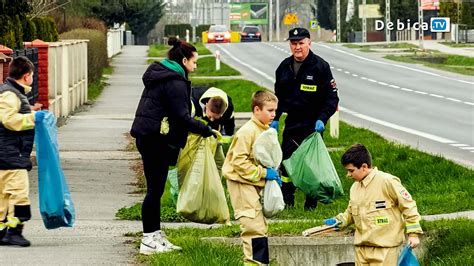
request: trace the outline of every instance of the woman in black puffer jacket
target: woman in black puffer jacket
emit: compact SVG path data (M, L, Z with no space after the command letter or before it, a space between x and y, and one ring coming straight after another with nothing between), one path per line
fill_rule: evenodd
M168 52L168 58L150 65L144 74L142 79L145 87L140 100L130 134L136 139L136 145L142 157L145 177L147 182L147 192L142 207L143 238L141 242L140 253L149 254L165 252L182 249L170 243L160 228L160 202L165 186L169 165L175 165L178 157L179 150L185 146L188 133L192 132L207 137L214 135L211 128L190 116L191 110L191 83L188 79L188 73L195 71L198 54L196 48L192 45L174 38L170 38L168 44L173 46Z

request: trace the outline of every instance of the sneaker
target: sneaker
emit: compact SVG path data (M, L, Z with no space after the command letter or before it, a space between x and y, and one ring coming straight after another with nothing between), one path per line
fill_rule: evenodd
M155 241L160 242L158 243L162 243L168 248L174 250L182 250L182 248L171 243L167 238L164 232L160 230L159 230L155 232L155 236L154 237Z
M172 251L173 249L170 248L166 246L163 242L159 242L155 241L154 237L154 233L149 234L151 235L144 235L141 241L140 248L140 254L149 255L157 253L163 253Z

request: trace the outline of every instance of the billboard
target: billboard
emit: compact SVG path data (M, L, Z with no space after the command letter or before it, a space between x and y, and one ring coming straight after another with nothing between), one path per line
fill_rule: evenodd
M230 14L229 16L230 24L243 24L264 25L268 24L268 3L230 3Z

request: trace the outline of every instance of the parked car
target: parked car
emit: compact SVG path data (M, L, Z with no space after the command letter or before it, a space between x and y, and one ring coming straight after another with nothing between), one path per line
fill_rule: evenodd
M242 29L241 33L240 31L241 41L242 42L252 41L256 41L260 42L261 40L261 32L259 27L257 26L244 26Z
M230 32L225 25L211 25L207 33L208 43L214 43L223 42L221 43L230 42L231 40L231 34Z

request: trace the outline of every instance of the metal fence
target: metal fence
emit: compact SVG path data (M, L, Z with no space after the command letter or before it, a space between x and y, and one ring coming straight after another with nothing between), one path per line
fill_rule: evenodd
M26 49L16 50L13 53L12 57L15 58L19 56L24 56L28 58L34 65L35 68L34 73L32 86L32 90L27 95L29 101L32 106L36 101L37 101L39 93L38 78L38 49L36 48L30 48Z

